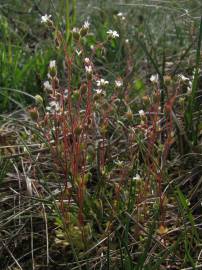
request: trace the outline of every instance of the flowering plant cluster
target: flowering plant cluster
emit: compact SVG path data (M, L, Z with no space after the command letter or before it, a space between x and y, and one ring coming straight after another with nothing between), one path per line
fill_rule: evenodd
M180 75L174 78L157 74L150 75L148 82L153 92L149 95L145 94L138 98L131 99L132 86L127 82L127 75L119 74L111 76L97 67L96 51L100 49L106 52L108 44L114 44L114 39L122 38L117 31L111 29L105 32L107 39L103 42L98 42L86 49L86 40L91 33L89 21L85 21L81 27L74 27L71 32L72 42L70 50L62 33L56 29L50 15L46 15L41 18L41 22L53 30L59 47L64 51L65 80L60 80L59 60L51 60L48 67L47 79L43 84L45 98L36 95L37 107L31 110L30 114L48 145L50 150L52 166L60 177L59 183L60 187L59 205L65 225L57 224L59 228L56 233L56 243L69 246L71 236L76 249L83 251L93 244L92 230L98 225L99 230L111 234L113 230L113 223L117 216L127 210L129 204L134 217L146 226L154 205L158 205L160 214L156 233L161 236L167 233L168 229L164 222L167 209L166 197L164 189L164 179L168 170L167 166L171 147L175 142L175 125L179 124L174 112L175 102L178 98L178 88L187 85L188 95L192 88L192 81L187 77ZM171 93L172 89L177 89L173 96L165 95L167 88ZM117 17L124 22L125 16L118 12ZM127 38L124 45L130 51L130 44ZM104 222L99 224L99 215L103 216ZM177 105L182 106L182 96ZM65 230L70 237L64 237ZM109 220L110 215L109 225L104 220ZM142 232L137 236L142 238ZM130 58L125 61L130 63Z
M138 200L140 204L148 194L156 194L162 207L163 196L161 188L164 165L159 163L162 159L165 160L171 143L172 122L167 130L167 140L164 147L159 151L162 138L161 110L159 75L152 75L150 79L155 89L153 97L143 96L143 107L135 106L129 103L129 94L123 80L119 75L112 80L106 79L96 68L93 57L94 49L91 55L87 54L83 45L83 41L87 36L90 30L90 24L87 20L80 28L73 28L71 32L74 43L74 52L68 52L61 32L56 31L56 37L60 46L64 46L65 56L65 67L67 71L67 79L65 83L61 84L56 60L51 60L48 67L48 80L44 82L45 100L45 105L43 110L39 108L37 115L34 119L49 145L52 156L52 162L62 177L63 187L60 200L62 211L64 211L64 200L72 200L78 205L78 226L84 229L86 225L85 203L92 192L99 192L101 182L106 189L114 189L115 194L114 201L118 202L121 194L126 192L122 188L134 182L138 182L139 190ZM134 163L136 159L137 148L134 144L136 140L142 140L149 153L144 157L143 165L150 169L140 176L140 171L134 170ZM117 31L107 30L107 42L120 37ZM78 60L82 68L81 79L75 78L75 64ZM41 21L55 29L50 15L44 15ZM154 163L151 158L157 154L159 162ZM159 180L152 184L154 178ZM91 181L94 177L96 184ZM99 43L93 47L99 47ZM145 177L147 182L142 181Z

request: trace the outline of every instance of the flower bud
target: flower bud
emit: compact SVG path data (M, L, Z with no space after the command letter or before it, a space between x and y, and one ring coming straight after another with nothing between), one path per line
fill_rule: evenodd
M185 102L185 97L180 97L178 103L179 101L179 105L184 106Z
M36 95L35 98L36 104L39 105L43 105L43 99L40 95Z
M158 103L160 99L160 93L161 92L157 91L155 93L154 91L153 97L153 101L154 103Z
M132 121L133 119L133 114L131 110L129 109L126 113L125 115L128 121Z
M83 37L87 34L88 31L89 30L83 27L80 29L80 36Z
M85 83L81 85L80 90L82 95L84 95L87 91L87 87L86 83Z
M29 109L29 113L32 120L36 122L38 120L39 116L39 115L38 111L36 107Z
M173 81L172 80L171 76L167 75L166 75L163 77L165 85L171 85L169 84Z
M102 109L106 111L109 109L109 105L107 101L104 101L102 104Z
M91 65L87 66L86 64L85 68L87 76L88 81L89 80L93 80L92 79L93 70Z
M83 37L88 33L89 27L90 25L88 21L86 21L80 30L80 36Z
M95 93L93 97L94 102L95 101L98 101L100 98L101 97L100 94Z
M145 105L149 105L150 101L150 99L148 95L146 95L142 97L143 102Z
M57 61L53 60L51 62L50 60L49 69L49 73L51 77L55 77L57 74L56 62Z
M75 41L79 41L80 37L79 29L77 28L73 28L72 33L72 35Z
M100 128L100 132L103 136L104 135L107 133L108 129L108 124L107 123L103 123Z
M72 95L72 99L75 101L79 101L78 100L80 96L80 94L79 90L74 90Z
M82 126L80 125L79 124L76 128L75 126L74 133L79 136L81 134L82 130Z

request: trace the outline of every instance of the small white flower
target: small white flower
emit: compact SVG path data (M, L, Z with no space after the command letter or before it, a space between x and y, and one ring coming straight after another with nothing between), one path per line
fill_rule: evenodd
M139 174L135 174L137 175L134 177L133 176L133 180L139 181L140 179L141 181L141 178Z
M56 61L55 60L51 60L49 64L49 68L51 69L56 68Z
M45 90L51 91L52 90L52 86L49 81L45 81L43 84Z
M88 29L89 29L90 24L89 21L85 21L83 27L83 28Z
M59 104L55 101L52 101L49 103L50 107L55 107Z
M64 92L64 98L67 98L68 96L68 89L65 89Z
M96 94L100 94L104 92L103 91L102 89L95 89Z
M158 83L159 79L159 75L157 73L156 75L152 75L150 78L150 81L153 83Z
M183 82L188 81L189 81L189 78L183 75L184 74L179 74L178 76Z
M141 110L137 113L139 113L140 117L144 117L145 115L145 114L144 110Z
M92 67L90 64L89 66L85 66L86 73L91 74L92 74L92 70L93 72Z
M98 88L99 87L103 87L109 84L109 82L104 80L105 79L101 79L96 81L97 83Z
M79 28L75 27L72 29L73 34L74 33L79 33Z
M115 85L118 89L119 88L123 86L123 81L119 79L120 80L115 80Z
M79 57L82 53L82 50L76 50L76 53Z
M122 11L121 13L120 11L117 15L118 17L122 17L123 15Z
M86 57L84 60L85 64L90 65L91 63L90 59Z
M129 39L126 39L125 42L127 44L129 44Z
M51 112L52 113L58 112L60 110L60 106L58 102L54 101L52 101L48 104L50 105L46 107L46 110Z
M41 17L41 23L48 23L46 22L50 21L51 15L44 14L46 15L42 16Z
M117 15L117 17L121 18L121 20L125 20L126 18L122 12L119 12Z
M117 31L114 31L110 29L110 30L107 31L107 34L110 36L108 37L114 38L119 37L119 35Z

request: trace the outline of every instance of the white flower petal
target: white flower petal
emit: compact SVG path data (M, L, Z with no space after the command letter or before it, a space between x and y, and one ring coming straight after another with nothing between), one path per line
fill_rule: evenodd
M145 116L145 114L144 110L139 110L139 112L138 112L140 116L140 117Z
M48 23L46 22L50 21L51 15L50 15L44 14L46 15L41 16L41 23Z
M159 79L159 75L157 74L156 75L152 75L150 78L150 81L154 83L158 83Z

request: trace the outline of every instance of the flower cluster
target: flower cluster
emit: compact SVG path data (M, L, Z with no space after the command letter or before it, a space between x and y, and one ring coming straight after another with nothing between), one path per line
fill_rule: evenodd
M92 79L93 71L93 65L89 58L86 57L84 60L85 70L87 75L87 79L90 80Z
M49 66L48 68L49 72L48 73L48 78L51 80L56 77L57 73L56 60L52 60L49 62ZM48 82L50 81L46 81L43 83L44 89L44 90L48 91L52 91L53 90L52 83Z
M120 11L117 15L117 17L121 19L123 21L127 20L126 19L125 15L121 12Z
M80 29L76 27L73 28L72 31L73 38L77 41L79 41L81 37L82 37L86 36L89 30L90 25L89 21L85 21L83 25Z
M105 80L102 78L101 79L96 81L97 82L97 86L100 87L101 87L105 88L109 83L109 81Z

